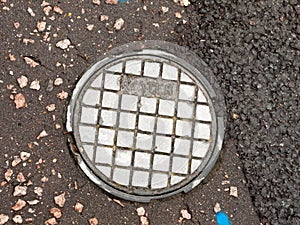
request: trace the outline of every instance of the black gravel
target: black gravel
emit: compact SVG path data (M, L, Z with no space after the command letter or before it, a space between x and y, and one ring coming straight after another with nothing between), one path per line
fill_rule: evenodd
M257 211L263 224L300 224L299 194L300 180L299 154L300 144L299 140L300 134L300 96L300 4L299 0L247 1L203 0L205 1L193 1L193 5L185 10L189 18L187 25L179 24L174 28L178 35L178 41L197 52L202 59L212 68L222 87L227 102L228 116L227 138L236 139L238 151L242 160L249 190Z

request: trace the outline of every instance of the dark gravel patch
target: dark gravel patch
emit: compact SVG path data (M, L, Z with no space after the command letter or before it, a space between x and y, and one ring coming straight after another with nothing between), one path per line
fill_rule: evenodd
M178 41L192 49L212 68L222 87L226 99L229 117L227 130L228 138L236 139L238 151L242 160L247 183L257 211L263 224L299 224L300 218L299 202L300 172L299 161L300 111L299 113L300 73L300 6L299 1L295 0L286 1L282 0L272 1L241 1L206 0L195 3L186 9L189 23L185 25L179 24L174 28L178 35Z

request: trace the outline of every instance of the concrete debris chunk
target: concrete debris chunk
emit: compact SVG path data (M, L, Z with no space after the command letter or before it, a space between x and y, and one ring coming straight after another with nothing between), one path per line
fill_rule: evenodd
M54 80L54 84L55 86L59 86L59 85L63 84L63 79L59 77Z
M39 65L39 63L28 57L24 57L24 60L26 64L33 68L34 68Z
M27 77L22 75L22 76L17 79L18 85L19 83L20 88L23 88L27 86L28 82L28 78Z
M0 214L0 225L3 225L7 223L9 219L9 216L8 216L4 214Z
M25 96L21 93L20 93L18 94L14 97L15 108L16 107L17 109L25 107L27 105L26 102Z
M26 202L23 200L21 199L20 198L12 208L13 209L11 210L18 211L25 207L26 206Z
M12 162L12 167L14 167L21 163L22 159L21 161L20 157L16 156L14 156L14 160Z
M57 225L57 222L55 218L51 218L47 220L46 220L44 224L47 225Z
M48 133L44 130L43 129L37 137L38 140L44 137L48 136Z
M13 170L9 168L9 170L8 168L4 175L5 177L5 179L8 183L11 179L12 174L13 176Z
M63 10L59 7L58 6L54 6L53 11L59 14L63 14Z
M89 220L89 224L92 225L98 225L98 219L96 218L92 218L90 219Z
M62 100L68 98L68 93L62 90L61 92L57 94L57 97Z
M18 224L22 224L23 223L23 219L21 215L16 215L11 219L15 222L14 223Z
M34 189L34 193L38 195L38 196L42 196L43 190L41 187L35 187Z
M55 104L51 104L46 106L47 111L51 112L55 110L56 108Z
M26 179L23 173L21 172L19 172L17 176L17 181L21 183L23 183L27 180Z
M120 30L123 26L125 21L121 18L120 18L118 19L117 19L114 25L114 27L116 30Z
M56 218L58 219L61 218L62 214L60 209L55 207L56 208L51 208L50 210L50 214L51 214Z
M100 21L106 21L110 18L106 15L101 15L100 17Z
M62 40L56 43L56 47L60 48L64 50L68 48L71 44L70 40L69 39L66 39Z
M100 5L100 0L93 0L93 4L98 5Z
M35 13L33 11L30 7L28 7L27 12L33 17L35 17Z
M25 186L21 186L19 185L15 187L14 190L13 196L17 197L26 195L27 193L27 187Z
M30 86L30 89L36 90L40 90L40 83L37 79L33 81L32 82Z
M145 214L145 209L142 207L137 208L136 210L138 214L138 216L144 216Z
M105 0L106 5L107 4L116 5L118 2L118 0Z
M55 204L56 204L61 207L63 207L65 203L66 199L65 198L65 192L59 195L54 197Z
M26 152L24 152L24 151L20 153L20 158L23 160L21 161L25 161L28 160L31 155L30 153Z
M43 32L46 28L46 22L44 21L39 21L37 24L37 28L39 32Z
M191 218L191 214L186 210L181 210L181 212L180 212L183 219L185 219L190 220Z
M82 204L78 202L77 202L74 207L75 211L79 213L82 213L84 207L83 204Z
M237 187L231 186L230 189L230 196L233 196L237 198L238 196L238 191Z

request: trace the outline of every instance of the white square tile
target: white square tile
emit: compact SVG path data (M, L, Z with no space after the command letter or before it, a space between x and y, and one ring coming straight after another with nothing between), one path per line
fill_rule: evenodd
M210 125L201 123L197 123L196 122L195 127L194 137L197 138L208 140L210 140Z
M85 93L83 97L83 100L82 101L84 104L94 106L99 104L100 92L101 91L88 89Z
M160 115L174 116L175 106L175 101L167 100L165 100L161 99L159 103L159 111L158 111Z
M105 77L104 88L110 90L120 90L120 77L122 76L118 75L108 74L110 73L106 74Z
M79 128L80 138L82 142L87 142L94 143L95 141L95 135L96 129L95 127L83 126L79 126Z
M131 113L121 112L120 115L119 126L120 128L131 129L135 129L136 118L136 114Z
M103 174L107 177L110 177L111 169L111 167L103 166L96 166L97 169Z
M137 137L136 146L137 149L149 150L149 152L152 148L152 146L153 136L151 135L139 133L137 133Z
M184 155L188 156L190 152L191 141L186 139L177 138L175 139L174 148L174 152L175 154Z
M115 131L110 129L103 128L99 128L98 143L100 144L109 145L113 145L114 143L114 139Z
M167 174L153 173L151 183L151 188L154 189L158 189L167 187L168 181L168 176Z
M175 67L168 64L165 64L164 62L163 67L162 78L164 79L173 80L177 80L178 78L178 69Z
M193 117L193 113L194 107L195 107L193 103L182 102L178 102L178 109L177 116L181 118L185 118L192 119Z
M205 96L199 87L197 98L197 102L199 102L206 103L207 101Z
M149 174L148 172L140 171L134 171L133 174L132 181L132 185L138 187L146 187L148 186Z
M121 109L125 110L136 111L137 109L138 96L131 95L127 95L125 94L123 95L122 96Z
M146 131L153 132L154 128L154 123L155 118L151 116L143 115L139 115L138 129L144 131Z
M117 109L118 107L119 99L119 95L115 93L109 92L107 92L107 91L103 93L102 107L112 108Z
M82 123L95 124L97 123L98 111L98 109L92 108L83 107L81 113L81 121Z
M181 136L186 136L191 137L192 124L193 123L189 121L177 120L176 125L176 135Z
M129 166L131 165L132 157L132 151L124 150L117 149L116 152L115 160L115 164L121 166Z
M195 86L190 85L180 84L179 89L179 99L185 100L194 101L195 97Z
M181 81L185 82L194 83L192 79L186 74L185 73L181 73Z
M133 132L123 131L119 130L118 133L117 142L117 146L124 147L132 148L133 142L134 133Z
M109 110L103 110L105 109L101 110L101 114L100 125L109 126L115 126L116 124L116 122L117 112Z
M204 158L206 155L209 149L210 144L211 143L207 142L194 141L193 144L193 156L196 157Z
M172 170L172 172L177 173L184 174L188 174L188 169L189 159L187 158L177 157L173 157Z
M107 71L115 72L120 73L122 72L123 64L121 63L117 63L119 64L116 64L108 68L107 67Z
M157 152L161 152L170 153L171 151L171 145L172 139L171 137L167 137L158 135L156 136L155 145L155 151Z
M140 110L141 112L150 113L155 113L156 109L156 105L157 101L156 98L151 98L141 97L141 105Z
M197 105L196 112L196 119L198 120L207 121L211 121L212 119L210 111L209 106L203 105Z
M83 145L83 147L84 151L90 160L93 161L93 157L94 147L93 145Z
M148 169L150 168L150 162L151 154L139 152L135 152L134 166L136 167Z
M129 74L140 75L141 75L141 60L128 60L130 61L126 61L126 66L125 73Z
M115 168L114 170L113 177L113 181L114 181L119 184L122 185L127 186L129 184L130 170L118 168Z
M193 159L191 165L191 173L193 173L198 169L202 162L201 160L197 160Z
M112 153L113 149L112 148L102 147L98 146L96 150L96 154L95 161L97 163L106 163L110 165L111 165L112 161Z
M103 75L101 72L101 74L97 76L93 82L92 81L91 87L97 88L101 88L102 87L102 83Z
M177 176L171 176L171 185L174 185L180 182L185 179L185 177Z
M170 157L168 156L156 154L154 155L153 164L153 168L154 170L163 171L169 171Z
M159 77L160 69L161 65L159 63L151 62L145 62L144 72L144 76L153 77Z
M173 119L162 118L158 118L157 125L157 133L164 134L172 134L173 126L173 121L174 123Z

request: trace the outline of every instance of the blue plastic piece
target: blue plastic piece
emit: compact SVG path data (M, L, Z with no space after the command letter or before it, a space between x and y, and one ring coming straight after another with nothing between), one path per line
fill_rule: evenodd
M229 218L225 212L221 211L217 213L216 214L216 218L218 225L231 225Z

